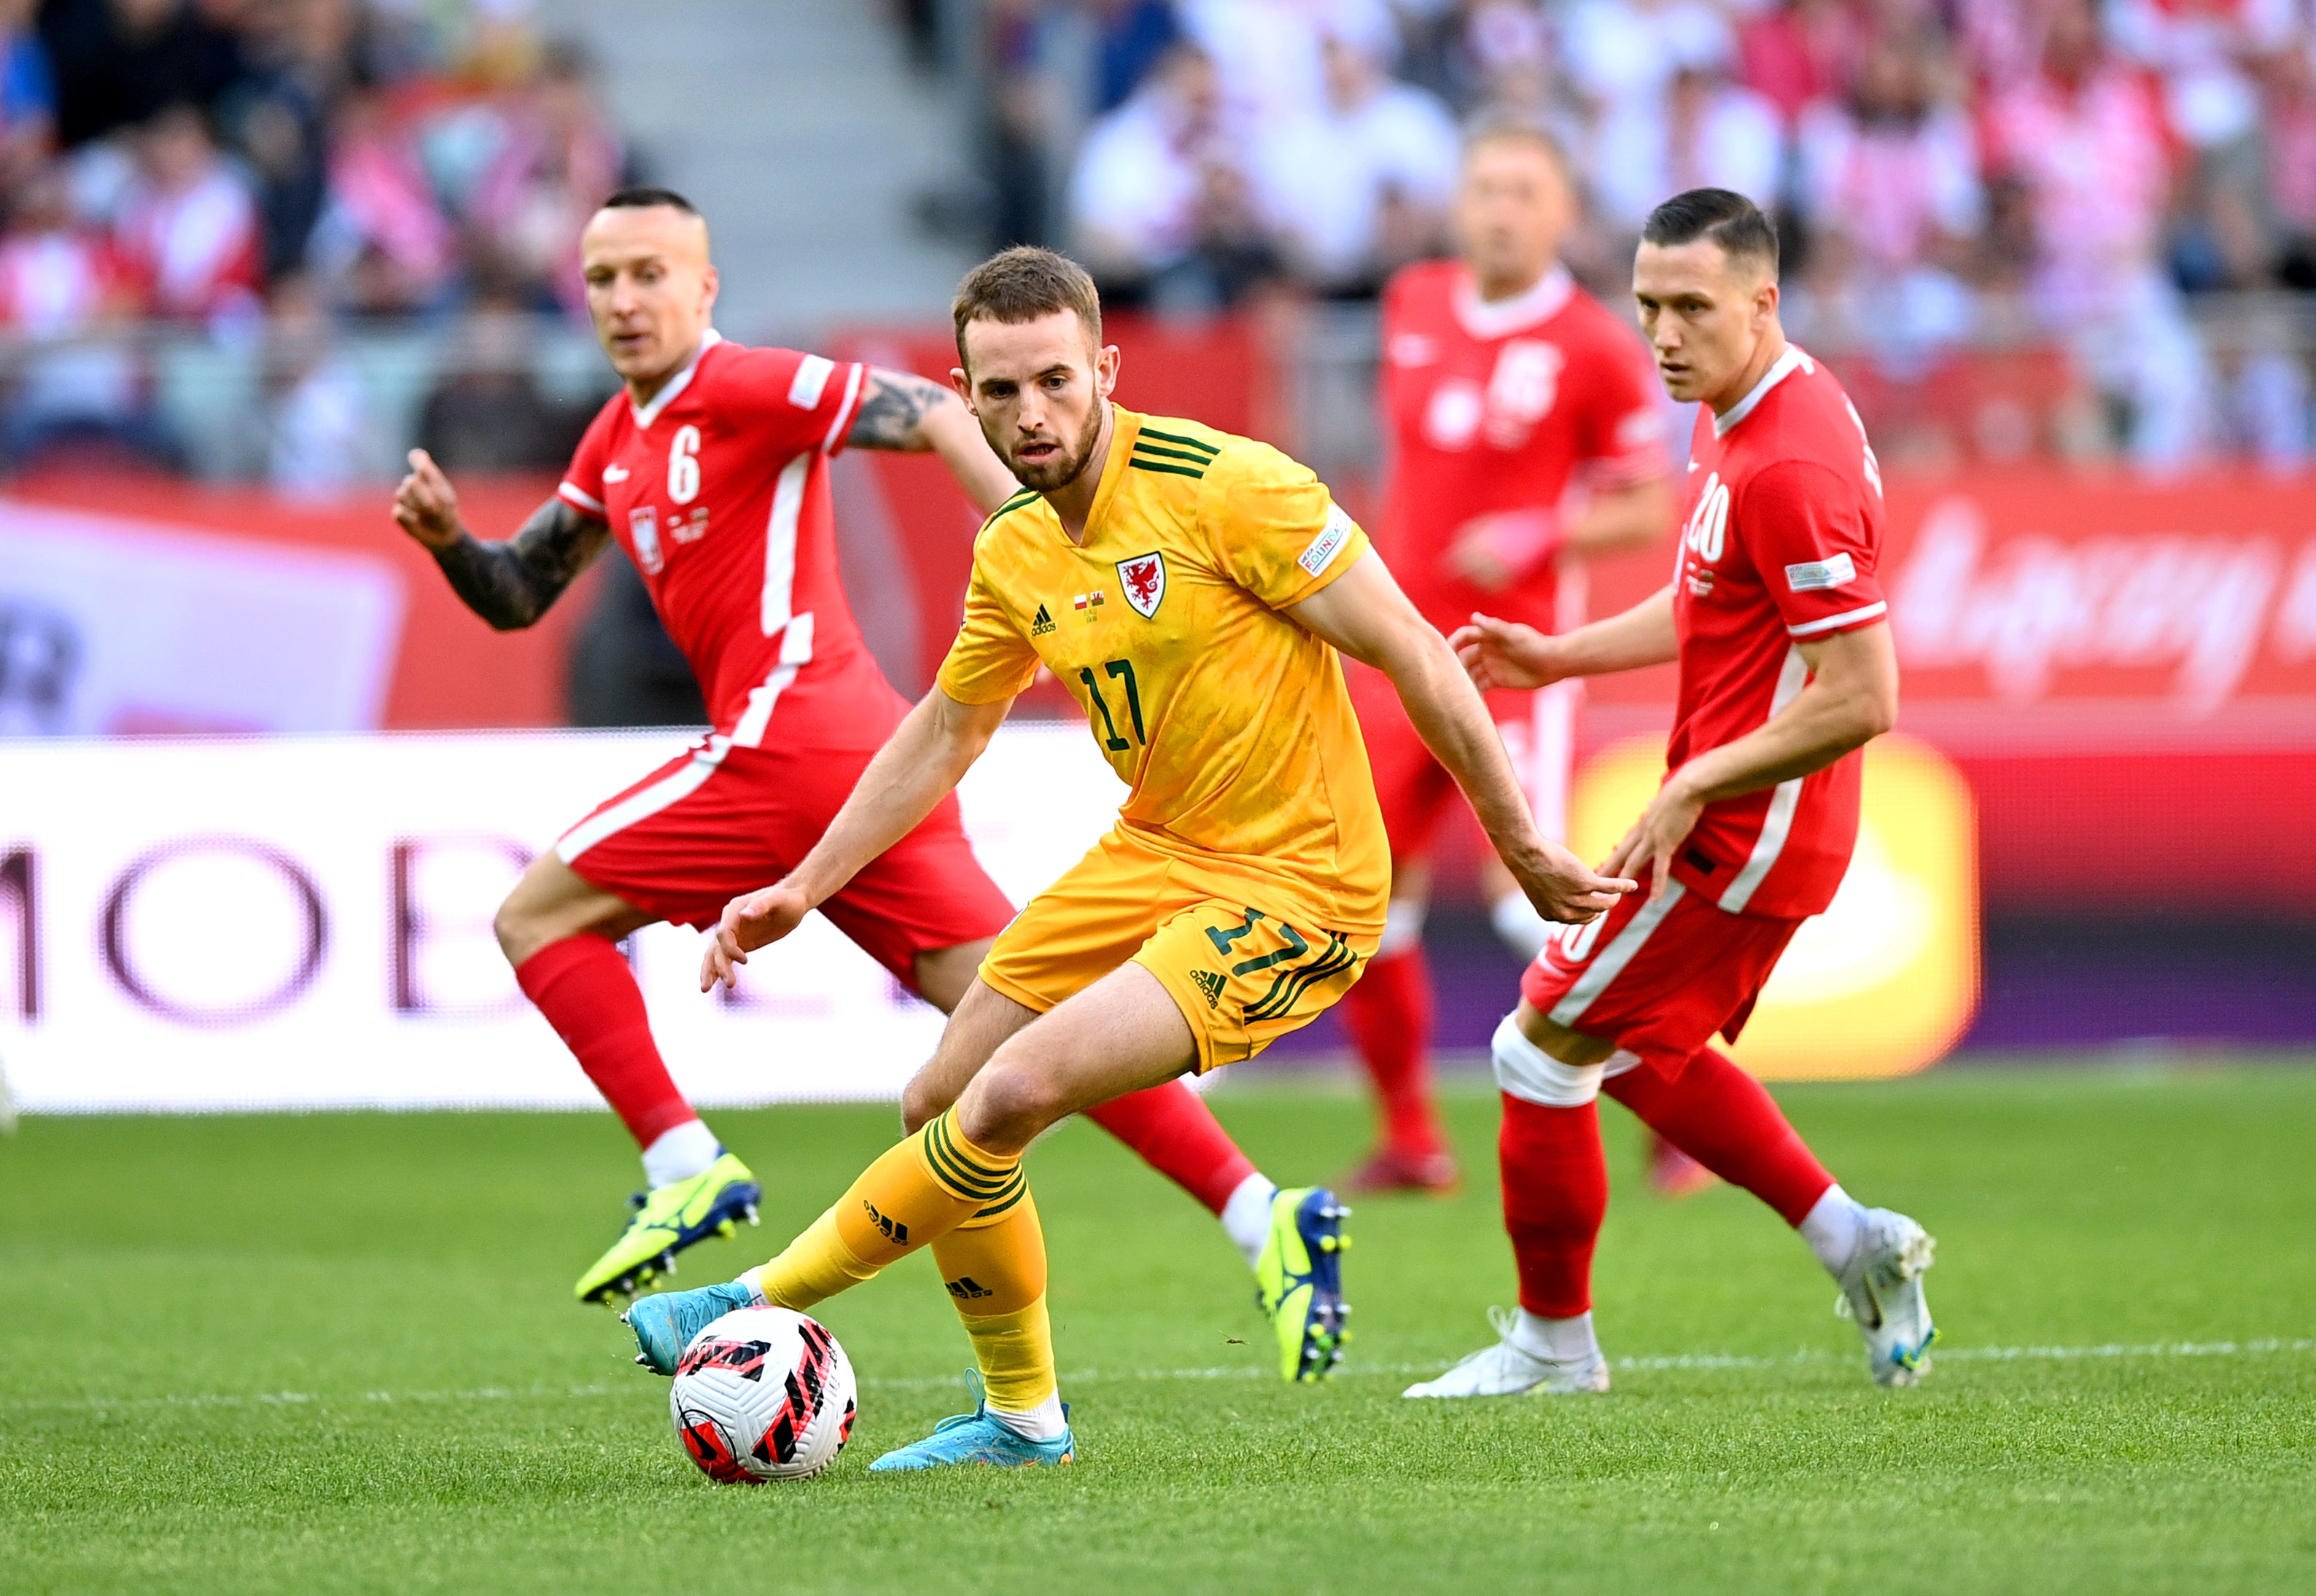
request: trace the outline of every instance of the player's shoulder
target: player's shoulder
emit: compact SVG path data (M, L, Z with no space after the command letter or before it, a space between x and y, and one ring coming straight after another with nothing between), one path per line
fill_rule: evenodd
M1023 539L1033 535L1042 504L1042 495L1035 489L1020 488L985 518L975 538L974 549L975 561L1002 560Z
M1641 346L1639 332L1630 317L1618 311L1590 290L1579 285L1573 289L1554 325L1554 334L1564 343L1604 345L1616 349L1620 354Z
M1733 454L1739 469L1727 473L1740 493L1819 498L1865 496L1874 470L1863 424L1837 378L1821 363L1804 354L1795 370L1765 397L1757 415L1746 421L1752 432Z
M777 346L751 346L721 338L701 352L695 379L703 396L767 392L787 397L791 388L812 389L802 407L810 408L818 402L818 389L838 370L835 361L800 351Z
M1120 410L1118 420L1127 452L1124 466L1134 482L1136 499L1147 510L1171 504L1192 517L1219 494L1226 497L1232 485L1260 478L1276 468L1270 457L1285 459L1268 445L1185 417L1140 415Z
M1134 418L1139 423L1130 446L1128 466L1152 474L1182 478L1182 489L1195 495L1194 484L1210 493L1214 484L1238 485L1311 477L1310 469L1271 444L1182 417L1149 415Z
M1463 267L1453 259L1420 261L1398 269L1387 281L1382 298L1385 320L1394 322L1407 318L1431 319L1446 312L1451 304L1456 287L1462 278Z

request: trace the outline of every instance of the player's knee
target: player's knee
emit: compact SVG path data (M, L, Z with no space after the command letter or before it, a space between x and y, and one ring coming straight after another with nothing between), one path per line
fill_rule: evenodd
M1513 1096L1546 1107L1581 1108L1597 1098L1605 1072L1605 1062L1573 1065L1554 1057L1523 1033L1514 1015L1508 1014L1497 1029L1491 1046L1493 1072L1501 1090Z
M981 1071L960 1103L961 1128L968 1137L997 1152L1026 1147L1029 1141L1071 1111L1063 1084L1052 1073L1019 1058L1008 1059L1001 1055Z
M913 1135L926 1124L947 1110L954 1100L951 1094L927 1078L930 1072L922 1072L904 1086L901 1101L902 1121L904 1135Z
M502 902L494 914L493 931L502 952L511 965L519 966L539 947L540 941L534 918L524 910L519 890Z

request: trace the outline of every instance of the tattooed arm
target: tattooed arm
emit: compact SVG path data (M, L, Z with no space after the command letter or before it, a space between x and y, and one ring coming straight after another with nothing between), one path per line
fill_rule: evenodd
M423 450L410 454L411 470L397 488L394 513L399 526L430 551L463 602L496 630L521 629L535 623L609 541L609 523L557 497L541 505L510 541L482 542L471 537L459 519L455 491L443 473Z
M919 376L872 366L866 375L866 390L846 438L850 446L896 451L936 451L981 513L988 515L1021 488L982 438L978 424L952 390Z

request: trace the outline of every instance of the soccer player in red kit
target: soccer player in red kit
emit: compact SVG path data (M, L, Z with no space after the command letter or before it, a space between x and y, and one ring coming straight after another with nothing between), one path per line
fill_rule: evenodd
M696 747L601 805L530 865L498 912L494 930L521 984L637 1140L648 1186L620 1239L576 1283L581 1300L609 1301L669 1271L674 1253L754 1215L760 1186L695 1114L668 1074L619 940L655 921L712 927L728 899L783 874L807 852L907 709L865 647L839 582L826 461L846 445L939 452L985 513L1019 488L954 394L912 374L724 341L708 324L717 288L705 222L684 199L662 189L629 189L607 200L582 236L589 307L601 343L625 385L590 425L556 495L507 542L478 542L462 527L451 484L422 450L396 492L396 520L433 556L468 606L502 630L532 624L610 541L628 554L702 686L714 727ZM953 1008L1014 909L972 856L953 797L823 907L830 920L908 987L944 1011ZM1089 1114L1209 1206L1254 1266L1272 1237L1273 1185L1254 1170L1196 1095L1180 1082L1106 1103Z
M1578 286L1556 256L1574 207L1563 156L1548 133L1510 120L1481 127L1468 140L1454 215L1461 258L1412 265L1395 276L1384 295L1382 407L1394 460L1376 541L1404 592L1444 634L1481 609L1546 632L1564 631L1585 619L1584 558L1642 547L1670 533L1676 512L1660 396L1633 327ZM1344 1002L1345 1021L1382 1100L1383 1143L1350 1181L1353 1190L1446 1190L1457 1177L1432 1103L1427 1053L1434 998L1421 939L1430 883L1426 852L1443 815L1462 799L1385 682L1355 666L1352 682L1394 856L1394 887L1381 948ZM1489 702L1542 834L1562 837L1581 682L1567 680L1539 690L1492 691ZM1497 932L1526 960L1540 951L1549 929L1501 865L1489 859L1484 884Z
M1506 1221L1519 1270L1520 1310L1500 1326L1501 1340L1406 1395L1442 1397L1608 1389L1608 1372L1591 1324L1589 1270L1608 1195L1595 1102L1604 1091L1727 1181L1754 1193L1795 1227L1839 1284L1879 1384L1911 1385L1925 1371L1935 1333L1920 1286L1933 1240L1909 1217L1858 1205L1832 1180L1760 1086L1709 1043L1715 1032L1733 1041L1801 920L1827 908L1848 866L1859 820L1861 746L1894 723L1899 676L1877 567L1884 514L1878 467L1856 412L1833 376L1786 340L1779 325L1776 233L1750 201L1709 188L1669 199L1647 219L1635 261L1635 290L1662 379L1675 398L1701 402L1689 461L1687 516L1673 583L1625 613L1556 637L1501 619L1477 617L1453 639L1480 686L1520 688L1677 660L1679 682L1666 775L1656 797L1601 869L1637 876L1645 886L1598 921L1558 933L1524 976L1520 1003L1497 1031L1493 1057L1504 1109L1500 1146Z

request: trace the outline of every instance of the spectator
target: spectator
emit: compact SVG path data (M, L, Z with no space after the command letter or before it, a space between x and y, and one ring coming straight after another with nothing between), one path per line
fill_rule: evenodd
M53 443L92 436L121 443L160 464L171 463L174 454L153 422L136 361L125 343L108 337L139 310L133 275L104 232L75 220L64 172L53 165L33 174L17 192L4 235L0 235L0 328L31 346L21 354L0 433L0 447L10 468L20 469Z
M1223 129L1221 90L1214 63L1203 49L1185 43L1171 50L1152 79L1120 108L1096 123L1085 141L1071 186L1073 227L1087 265L1118 300L1150 298L1171 307L1209 308L1234 302L1276 268L1253 212L1246 177Z
M1214 63L1222 114L1235 136L1317 111L1324 102L1324 76L1319 28L1321 4L1288 0L1180 0L1177 9L1184 31ZM1344 7L1380 13L1380 0L1339 0Z
M274 490L287 497L310 499L337 496L373 476L370 424L361 376L336 349L322 300L308 278L293 274L276 283L271 298L264 351L268 482Z
M1098 33L1093 111L1098 114L1114 110L1129 97L1183 34L1171 0L1091 0L1090 7Z
M1549 126L1566 120L1555 115L1554 79L1549 34L1545 20L1531 0L1479 0L1469 10L1457 50L1450 55L1451 77L1463 93L1457 103L1474 113L1506 119L1521 119ZM1577 130L1572 124L1555 129L1572 147L1575 144L1563 135Z
M209 24L188 0L54 0L41 10L40 29L57 77L58 137L70 148L122 128L143 124L169 105L182 103L207 105L223 93L243 71L238 43L231 34Z
M49 158L55 143L57 98L54 79L46 49L31 25L33 0L0 0L0 184L12 191Z
M2268 233L2271 271L2278 283L2303 291L2316 291L2316 59L2312 59L2310 42L2303 41L2297 47L2271 52L2259 62L2263 126L2261 212Z
M1379 41L1331 31L1323 40L1327 96L1320 110L1267 130L1254 141L1258 201L1288 261L1306 283L1332 293L1372 296L1391 270L1439 248L1456 174L1460 137L1445 107L1426 91L1391 80L1379 56Z
M573 46L557 44L548 49L512 122L507 141L479 183L472 201L472 221L495 267L524 283L539 308L557 307L576 315L585 309L577 241L586 218L623 180L625 151L596 104L584 57Z
M311 263L339 302L361 314L389 314L419 309L439 301L451 278L457 240L436 206L414 149L392 120L383 91L363 85L349 91L339 111L329 162L326 204L312 241Z
M1919 371L1967 332L1972 317L1971 296L1964 282L1972 244L1983 224L1985 208L1973 129L1959 108L1937 104L1937 59L1919 40L1884 37L1868 49L1847 103L1822 103L1805 115L1801 138L1802 199L1813 234L1811 284L1822 311L1856 335L1870 334L1874 354L1893 371Z
M418 443L450 473L557 469L570 458L595 407L560 406L542 396L533 377L531 324L513 293L490 289L463 321L454 340L456 361L427 396L420 416Z
M1740 76L1744 84L1775 106L1788 128L1797 124L1807 109L1822 101L1837 99L1851 78L1862 48L1857 12L1839 0L1784 0L1746 19L1739 29Z
M2053 0L2045 20L2039 73L1999 94L1987 116L1989 168L2019 185L2030 211L2035 254L2030 292L2042 325L2071 346L2078 362L2110 406L2122 414L2125 447L2142 464L2170 468L2191 461L2204 444L2213 387L2205 357L2165 269L2162 249L2173 185L2171 132L2160 104L2142 77L2107 49L2090 0Z
M1721 187L1745 194L1765 209L1775 209L1781 196L1786 139L1775 109L1764 97L1730 80L1727 69L1734 46L1726 33L1700 26L1670 31L1674 57L1661 63L1670 72L1652 101L1636 88L1626 101L1612 103L1596 124L1588 167L1601 221L1628 238L1636 235L1651 210L1672 194L1697 187Z
M136 173L123 196L113 225L122 253L144 280L150 311L161 317L203 320L249 316L255 312L263 239L255 205L242 177L220 156L198 107L183 103L165 107L134 134Z

